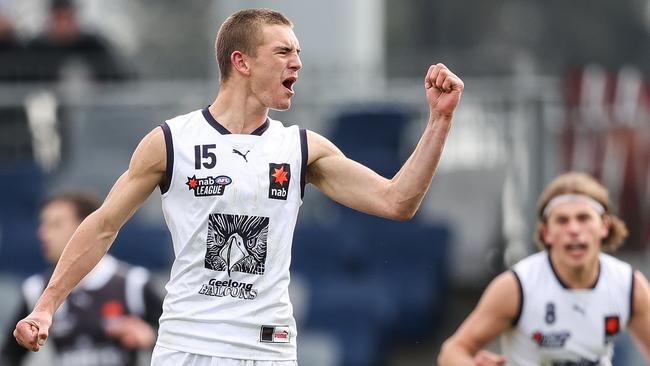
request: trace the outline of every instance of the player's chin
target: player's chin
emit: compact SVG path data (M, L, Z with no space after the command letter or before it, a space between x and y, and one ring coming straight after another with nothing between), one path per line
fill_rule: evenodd
M285 111L291 108L291 103L290 99L285 100L287 101L283 101L275 103L270 108L270 109L278 111Z

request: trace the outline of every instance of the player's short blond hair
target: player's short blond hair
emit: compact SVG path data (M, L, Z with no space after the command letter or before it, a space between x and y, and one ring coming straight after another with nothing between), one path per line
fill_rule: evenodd
M586 173L576 172L568 172L557 177L550 182L545 188L538 199L537 208L537 224L533 237L539 247L544 250L548 245L544 242L542 234L543 229L547 222L544 211L549 202L555 197L566 194L577 194L584 195L591 198L601 204L604 209L603 217L607 217L610 223L609 232L608 236L602 240L602 250L608 252L613 252L623 245L624 241L628 235L627 227L623 221L613 214L610 201L608 190L594 178Z
M228 17L221 26L218 32L215 43L215 51L220 73L221 82L225 82L231 74L231 62L230 57L235 50L255 57L256 53L256 49L262 41L262 32L263 26L270 25L285 25L293 28L292 22L280 12L271 9L259 8L252 9L244 9L237 12Z

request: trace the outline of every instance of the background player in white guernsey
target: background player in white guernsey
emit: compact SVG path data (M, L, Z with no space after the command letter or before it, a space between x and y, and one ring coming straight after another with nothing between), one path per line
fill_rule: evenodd
M231 15L220 28L215 42L221 80L218 96L209 107L167 121L144 137L134 153L128 169L117 181L100 209L83 222L68 244L50 282L30 315L16 324L14 335L20 344L36 352L46 340L53 314L71 290L107 251L119 230L157 186L161 188L164 214L173 240L175 255L160 322L159 335L152 359L152 365L296 365L296 328L288 293L291 241L305 183L311 183L333 199L356 210L396 220L408 220L415 214L430 184L438 163L464 86L462 81L442 64L432 65L427 72L423 84L430 111L428 123L415 150L396 175L389 180L349 159L327 139L313 132L286 126L269 118L268 109L284 110L289 109L301 66L300 47L289 20L280 13L266 9L246 9Z
M628 264L602 252L616 250L628 235L625 224L612 213L607 189L590 176L584 173L570 172L559 176L546 186L538 201L538 226L535 237L542 251L527 257L493 280L484 293L477 306L452 337L445 342L438 359L439 366L479 365L483 366L508 364L524 366L541 365L557 366L584 365L611 365L614 338L628 328L648 363L650 360L650 292L646 278ZM503 356L480 349L500 335Z

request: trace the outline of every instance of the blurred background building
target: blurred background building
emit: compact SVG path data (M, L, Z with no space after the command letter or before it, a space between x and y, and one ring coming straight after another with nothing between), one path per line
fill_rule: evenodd
M299 356L303 365L434 365L439 343L460 324L488 280L518 259L536 250L531 239L535 200L543 185L559 173L573 168L597 175L610 189L619 213L628 224L632 237L618 254L649 276L650 198L650 0L535 1L531 0L458 1L446 0L265 1L77 0L75 13L53 15L50 0L0 0L0 289L0 327L11 312L20 279L45 267L35 235L37 206L46 193L77 186L105 193L127 166L132 152L142 136L167 118L209 105L218 93L218 75L213 45L218 25L231 13L243 7L274 7L291 17L301 44L303 64L292 109L271 116L319 132L332 139L347 154L389 177L397 171L416 143L429 114L421 83L429 64L442 61L465 80L466 89L437 174L420 212L411 223L395 223L358 214L329 201L313 188L308 188L294 240L292 294L301 332ZM166 280L172 254L157 194L153 195L132 221L123 229L111 251L116 256L147 267ZM617 365L641 365L627 338L617 345ZM32 365L47 365L46 357L35 357Z

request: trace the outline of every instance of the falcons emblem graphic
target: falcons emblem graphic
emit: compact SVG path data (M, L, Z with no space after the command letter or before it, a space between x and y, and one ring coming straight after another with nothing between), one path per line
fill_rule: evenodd
M205 268L217 271L226 271L230 277L232 272L240 272L260 275L264 273L267 245L269 218L265 217L223 214L210 214L208 224L208 233L205 263Z

